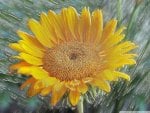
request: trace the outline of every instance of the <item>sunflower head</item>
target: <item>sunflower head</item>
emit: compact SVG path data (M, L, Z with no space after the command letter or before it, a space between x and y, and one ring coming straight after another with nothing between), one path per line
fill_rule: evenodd
M51 94L51 104L55 106L65 93L67 94L71 104L74 106L77 105L81 95L86 93L89 85L100 88L106 92L110 92L110 87L109 82L118 80L120 77L125 79L130 80L130 76L117 70L126 65L136 64L134 58L136 54L128 53L137 46L133 42L127 41L123 42L124 35L122 32L126 28L122 27L116 30L117 20L113 19L109 21L103 26L103 18L102 11L98 9L90 13L88 8L83 8L81 14L78 14L76 10L72 6L67 8L63 8L60 13L56 14L56 13L50 10L47 14L41 13L39 22L33 19L28 20L28 25L33 34L29 34L22 31L16 31L21 39L16 43L11 43L10 47L20 53L14 58L20 59L20 62L11 66L11 69L15 69L18 73L26 75L31 77L27 81L22 84L21 89L29 85L28 96L33 96L37 94L44 96Z

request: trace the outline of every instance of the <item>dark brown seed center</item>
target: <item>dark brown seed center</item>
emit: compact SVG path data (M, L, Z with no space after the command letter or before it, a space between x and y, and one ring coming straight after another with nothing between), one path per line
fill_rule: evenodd
M72 60L76 60L78 56L76 53L71 53L69 57L71 61Z

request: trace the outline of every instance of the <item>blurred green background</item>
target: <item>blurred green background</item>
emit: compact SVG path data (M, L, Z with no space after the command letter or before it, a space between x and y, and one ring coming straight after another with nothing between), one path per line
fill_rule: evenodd
M15 60L10 57L17 53L8 48L8 44L13 42L17 42L19 38L16 34L16 30L20 29L29 33L31 33L28 29L26 25L28 19L31 18L39 19L39 14L42 12L46 12L51 9L57 12L59 12L61 8L69 6L73 6L80 12L83 7L89 7L91 12L96 8L102 9L104 16L104 22L108 21L109 19L114 18L118 19L119 21L118 27L125 25L127 28L125 32L126 36L125 40L129 40L135 42L139 47L134 52L139 55L136 59L138 63L134 66L126 66L121 70L127 73L131 76L131 80L132 81L128 82L121 80L118 82L112 82L112 90L110 94L106 94L98 90L89 90L84 97L84 109L85 113L117 113L122 110L125 111L146 111L150 110L150 0L0 0L0 113L77 113L76 107L75 109L67 105L65 99L56 106L52 108L49 104L48 97L35 96L31 98L27 98L25 93L27 89L23 90L24 91L19 90L19 86L28 78L9 72L8 66L16 62Z

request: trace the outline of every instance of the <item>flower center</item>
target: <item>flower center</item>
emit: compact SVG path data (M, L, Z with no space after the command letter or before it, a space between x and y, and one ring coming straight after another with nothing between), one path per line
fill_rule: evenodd
M69 59L72 60L76 60L78 56L76 53L72 53L71 55L70 53Z
M65 43L57 45L54 47L46 50L45 54L43 58L43 63L44 61L43 67L48 73L49 71L50 76L56 77L58 79L63 81L77 80L79 80L86 77L91 77L100 71L101 67L102 67L101 62L102 59L99 53L98 49L90 44L83 43L79 42L69 42Z

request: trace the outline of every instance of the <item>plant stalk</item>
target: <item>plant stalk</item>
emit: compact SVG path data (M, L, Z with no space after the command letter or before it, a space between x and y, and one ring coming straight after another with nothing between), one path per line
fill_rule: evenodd
M77 109L78 113L84 113L83 102L83 97L81 97L79 102L77 106Z

